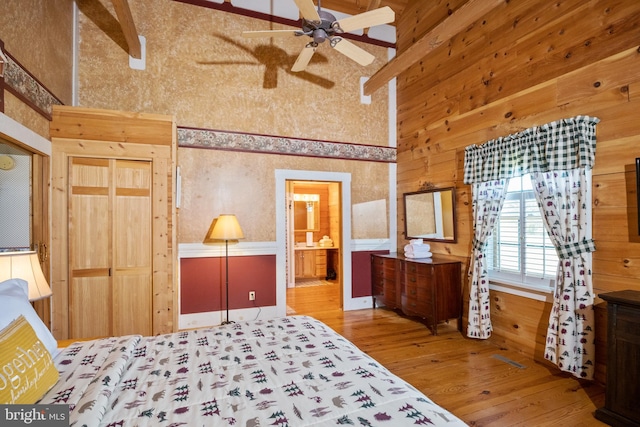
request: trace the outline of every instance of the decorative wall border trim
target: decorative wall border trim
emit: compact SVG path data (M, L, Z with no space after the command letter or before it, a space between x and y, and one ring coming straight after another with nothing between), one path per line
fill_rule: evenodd
M3 51L8 60L4 70L4 88L10 92L34 110L49 120L52 118L52 105L63 105L63 103L51 92L34 76L24 67L8 52L4 49Z
M312 157L392 163L396 163L396 148L380 146L335 142L243 133L184 127L178 127L178 146L183 147L213 149L231 151L253 152L269 154L290 155Z

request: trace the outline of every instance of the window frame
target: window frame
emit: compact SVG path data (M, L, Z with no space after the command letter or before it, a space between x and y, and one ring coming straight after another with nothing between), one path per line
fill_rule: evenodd
M520 264L520 273L515 273L504 271L497 271L492 269L492 261L489 260L488 270L490 289L503 291L529 297L535 299L546 300L554 292L556 281L556 275L551 276L538 277L526 274L523 270L527 264ZM586 191L587 207L587 223L592 225L592 172L588 168L586 172L587 187ZM514 194L518 194L521 205L525 197L521 184L520 189L517 193L513 191L507 193L507 198ZM520 253L521 258L526 248L523 244L523 236L519 235L518 238L519 242L518 245ZM491 254L489 246L493 243L495 228L487 245L487 256ZM522 222L526 211L520 208L519 228L523 227ZM531 179L529 174L512 178L523 180L527 178ZM546 239L549 239L546 224L545 226L543 217L543 226L546 234ZM592 231L591 228L587 231L588 238L591 238ZM556 264L556 273L557 275L557 262ZM533 193L534 201L536 196Z

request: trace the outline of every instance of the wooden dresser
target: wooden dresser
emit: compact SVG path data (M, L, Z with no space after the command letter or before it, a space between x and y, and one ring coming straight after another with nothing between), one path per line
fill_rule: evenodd
M597 410L595 414L596 418L613 426L640 426L640 295L640 291L624 290L599 295L607 304L607 358L605 406Z
M461 327L461 307L462 303L461 294L461 262L447 257L435 255L431 258L419 259L411 259L395 253L387 254L372 254L371 264L372 268L372 286L373 308L378 303L392 309L396 309L409 316L417 316L423 318L433 334L437 335L437 323L451 319L457 319L459 331Z

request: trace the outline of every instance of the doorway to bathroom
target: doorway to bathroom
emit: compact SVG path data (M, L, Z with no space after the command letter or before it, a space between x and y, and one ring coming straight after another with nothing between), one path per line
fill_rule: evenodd
M287 314L311 314L320 310L334 310L342 308L342 281L343 273L340 267L342 231L341 183L333 181L301 180L286 180L287 206L287 220L288 274L286 298Z
M289 240L293 233L288 230L292 220L289 216L289 204L292 200L292 195L287 193L287 181L298 181L334 182L339 184L340 192L339 208L340 212L340 237L332 240L339 249L339 269L338 273L340 297L338 299L343 310L359 308L358 300L353 298L352 285L351 232L351 174L344 172L334 172L302 170L276 169L275 174L276 208L276 315L285 317L287 309L287 290L290 284L295 283L295 265L292 261L294 256L293 245ZM318 307L321 302L315 302Z

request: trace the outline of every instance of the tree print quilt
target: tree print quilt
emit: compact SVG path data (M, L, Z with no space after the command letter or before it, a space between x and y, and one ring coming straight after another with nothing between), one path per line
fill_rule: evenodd
M45 404L68 404L70 408L70 424L76 426L247 426L314 426L345 425L398 427L419 425L464 426L463 422L410 385L389 371L322 322L307 316L293 316L281 318L245 322L151 337L124 336L72 344L55 357L55 363L60 373L60 381L38 402Z

